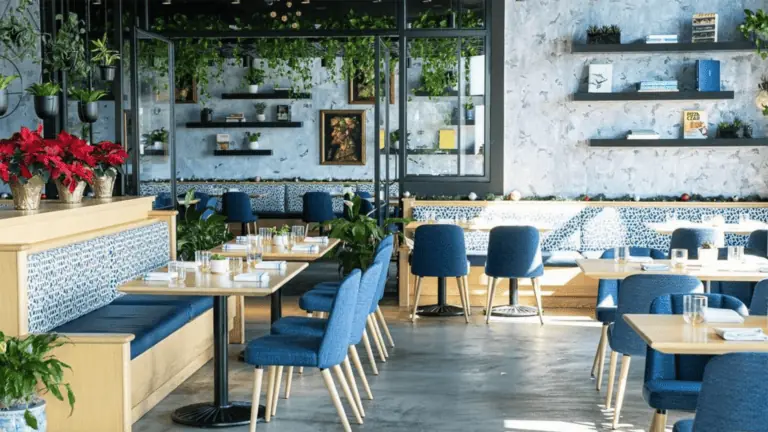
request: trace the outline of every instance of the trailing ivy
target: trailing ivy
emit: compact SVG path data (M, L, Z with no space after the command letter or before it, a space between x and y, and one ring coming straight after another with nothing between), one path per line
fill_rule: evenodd
M4 48L0 52L1 53L15 59L22 61L29 59L37 60L38 46L41 36L45 41L46 35L41 35L37 28L35 23L37 20L27 8L31 5L31 0L20 0L17 7L8 11L8 13L0 19L0 47Z
M45 60L46 67L50 73L57 71L62 71L67 73L72 79L85 79L88 75L90 71L90 65L86 58L85 49L85 43L83 37L85 32L84 23L75 13L70 13L65 16L60 14L56 15L55 20L60 23L59 29L56 33L56 37L52 39L49 45L49 53L50 57Z

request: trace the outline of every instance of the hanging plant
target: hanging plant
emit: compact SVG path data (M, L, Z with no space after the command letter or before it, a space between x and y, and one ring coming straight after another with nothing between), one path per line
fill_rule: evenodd
M748 9L744 11L746 16L744 23L739 26L739 29L747 40L752 40L756 43L757 52L762 58L764 60L768 58L768 52L764 51L763 49L768 41L768 14L761 9L754 12Z
M21 61L29 59L37 60L38 48L38 43L42 36L45 41L47 36L39 32L36 26L37 19L26 9L31 5L31 0L20 0L18 6L14 9L9 10L0 20L0 45L3 49L0 52Z
M49 72L61 71L66 72L72 79L85 79L90 71L90 66L86 60L85 49L85 45L82 36L85 32L82 22L75 13L70 13L65 17L60 14L55 15L56 21L61 23L55 38L49 43L49 50L50 56L47 60L47 64Z
M102 38L92 41L92 47L91 51L93 55L91 61L99 65L100 71L101 79L105 81L113 81L115 76L116 69L115 62L120 59L119 51L110 49L107 42L107 35L105 32Z

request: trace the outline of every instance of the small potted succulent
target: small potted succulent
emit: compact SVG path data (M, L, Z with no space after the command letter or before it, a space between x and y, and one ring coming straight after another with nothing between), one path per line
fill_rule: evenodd
M59 111L59 102L58 95L62 88L58 84L50 82L45 82L43 83L36 83L27 88L26 91L34 96L34 106L37 116L42 119L45 119L53 117L57 115Z
M212 273L217 274L224 274L228 273L229 269L229 262L228 258L222 255L218 254L213 254L210 259L210 268Z
M247 87L249 93L254 94L258 93L259 86L264 83L265 77L265 73L262 69L258 68L249 68L245 75L243 79L244 83Z
M254 150L259 149L259 140L261 135L262 134L258 132L252 133L247 131L245 135L247 143L249 149Z
M621 44L621 31L620 27L613 25L610 26L607 25L603 26L590 26L587 31L587 44Z
M81 121L85 123L92 123L96 121L99 115L98 110L98 105L97 101L106 96L106 91L91 89L83 89L73 88L70 92L70 96L78 101L78 116Z
M718 259L718 250L712 242L704 242L698 249L698 260L707 263L715 263Z
M273 236L272 238L274 246L280 247L284 247L288 245L288 237L291 231L291 227L287 225L283 225L282 227L278 228L272 228L272 232Z
M116 176L118 172L123 174L122 166L128 158L128 154L121 145L108 141L103 141L94 146L93 154L95 160L95 164L93 168L94 174L92 189L93 189L95 198L99 199L110 198L112 197Z
M17 75L13 75L7 76L0 74L0 116L4 115L7 111L8 107L8 98L7 87L16 79L20 77Z
M261 122L266 121L266 116L265 114L267 106L266 103L261 102L255 104L256 113L256 117L257 121Z
M100 74L100 78L104 81L114 81L116 70L115 62L120 59L119 51L110 49L107 43L107 36L105 32L104 37L92 41L93 48L90 50L93 54L92 61L99 64Z

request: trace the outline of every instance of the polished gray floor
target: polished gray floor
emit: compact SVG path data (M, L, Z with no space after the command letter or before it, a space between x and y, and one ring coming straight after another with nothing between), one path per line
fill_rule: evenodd
M353 425L353 430L393 431L499 431L580 432L610 430L610 413L603 409L604 391L598 394L588 376L600 329L588 317L571 314L549 317L544 328L533 320L496 320L486 327L477 311L471 324L466 325L461 318L442 319L422 318L415 324L407 323L405 312L389 306L386 310L397 346L386 364L380 364L380 376L369 376L376 400L364 402L367 416L364 425ZM280 399L277 418L268 424L259 424L259 431L339 431L341 427L319 373L311 371L295 378L291 400ZM212 389L212 366L210 362L133 426L133 431L148 432L195 430L172 424L169 416L175 408L191 403L210 400ZM643 361L637 358L631 370L620 430L627 431L647 430L652 413L641 397ZM231 348L230 386L233 399L248 400L251 392L252 368L235 360L239 347ZM248 337L255 337L267 331L266 304L250 303ZM685 413L670 413L669 429L674 420L690 416ZM237 432L248 430L244 427L228 429ZM361 349L363 361L367 366L367 358Z

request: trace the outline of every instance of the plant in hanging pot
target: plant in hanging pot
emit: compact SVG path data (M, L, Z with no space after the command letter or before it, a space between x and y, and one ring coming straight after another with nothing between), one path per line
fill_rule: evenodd
M35 132L25 127L8 139L0 140L0 179L9 184L13 198L14 206L17 210L35 210L39 208L42 189L49 179L54 164L61 163L61 150L58 145L42 138L42 124Z
M51 354L53 350L66 344L66 340L55 333L33 334L22 337L7 337L0 331L0 380L3 384L0 388L0 431L18 431L22 432L45 431L47 427L47 419L45 409L45 401L40 397L47 392L60 401L64 401L63 389L66 394L66 400L72 410L74 409L75 397L69 384L64 381L64 370L72 368Z
M262 133L257 132L253 133L249 132L246 132L245 137L246 135L247 144L249 149L254 150L259 149L259 141L261 134Z
M51 140L59 146L61 162L54 162L51 174L58 192L60 201L71 204L81 203L86 184L92 184L94 172L92 167L97 164L93 153L94 147L78 137L62 131L55 140Z
M94 175L92 188L96 199L111 198L117 173L124 174L122 166L128 158L128 154L121 145L108 141L103 141L94 146L92 155L95 160L95 164L93 168Z
M249 68L245 75L243 79L244 85L248 86L248 92L252 94L258 94L259 86L264 83L265 77L265 73L262 69L258 68Z
M70 92L71 97L78 101L78 116L81 121L85 123L94 123L98 118L99 114L97 101L106 96L106 92L99 90L83 88L84 89L73 88Z
M256 111L256 117L257 121L261 122L266 121L266 116L265 114L267 106L266 103L261 102L254 104Z
M118 51L110 49L107 43L107 34L105 33L103 37L92 41L92 47L91 51L93 55L92 60L95 63L99 64L100 74L100 78L105 81L114 81L116 70L116 61L121 59Z
M704 262L709 263L713 263L717 261L719 252L718 250L712 242L704 242L698 249L698 260Z
M8 98L7 87L16 79L20 77L17 75L13 75L7 76L0 74L0 116L4 115L7 111L8 107Z
M37 116L42 119L45 119L53 117L57 115L59 111L59 102L58 95L61 89L61 88L58 84L50 82L46 82L33 84L26 89L26 91L34 96L34 106Z

